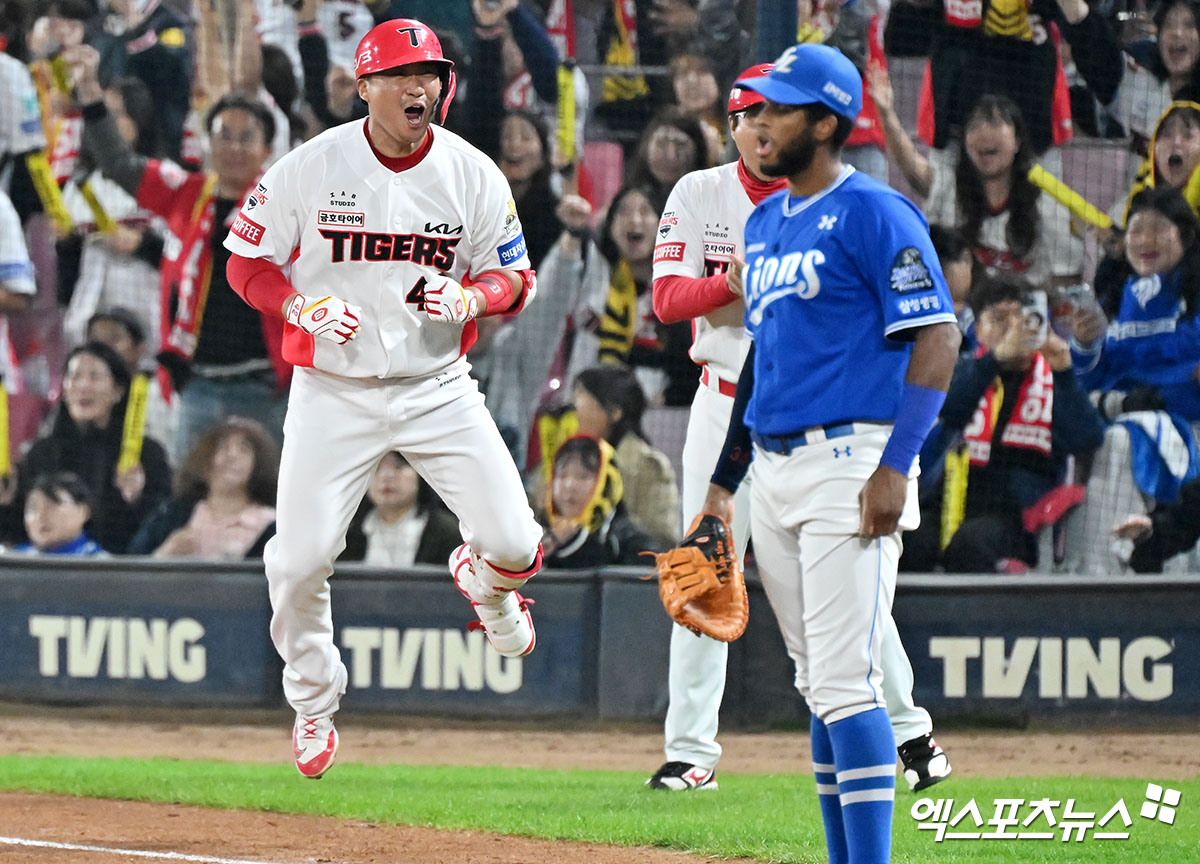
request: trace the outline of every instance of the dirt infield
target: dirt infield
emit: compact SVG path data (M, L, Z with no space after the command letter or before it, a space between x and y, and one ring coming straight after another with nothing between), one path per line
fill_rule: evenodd
M5 793L0 794L0 836L47 843L170 852L206 858L291 864L369 864L401 861L407 864L509 864L552 861L567 864L686 864L707 859L653 849L614 848L471 833L375 825L336 819ZM461 764L652 771L662 759L660 730L647 726L612 729L538 729L516 736L493 725L394 718L383 723L347 717L338 720L342 739L339 761L368 763ZM221 740L224 760L286 763L290 757L289 721L283 714L255 718L255 722L199 725L162 716L147 722L112 716L81 716L69 711L42 711L33 717L8 708L0 718L0 732L9 753L194 758L196 740ZM966 776L1034 776L1038 775L1151 776L1162 780L1191 778L1200 774L1200 734L1054 734L950 732L938 736L952 758L956 773ZM725 753L719 770L728 773L810 772L807 737L799 733L723 734ZM99 850L6 845L0 838L0 863L74 864L135 859Z

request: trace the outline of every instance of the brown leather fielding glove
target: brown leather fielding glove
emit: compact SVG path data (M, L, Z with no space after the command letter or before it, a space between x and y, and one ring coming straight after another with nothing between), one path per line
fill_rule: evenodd
M721 641L732 642L743 634L748 620L748 600L744 577L735 551L729 526L721 517L710 514L701 514L695 518L687 535L680 546L655 556L660 597L669 616L698 635L702 634Z

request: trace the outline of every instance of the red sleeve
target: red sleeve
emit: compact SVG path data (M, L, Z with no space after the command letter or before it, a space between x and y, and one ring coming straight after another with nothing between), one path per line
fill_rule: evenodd
M295 291L279 266L264 258L248 258L231 253L226 270L227 279L230 285L246 303L264 314L282 317L283 302Z
M667 324L688 320L708 314L736 300L737 296L729 290L725 272L708 277L696 278L674 275L663 276L653 280L652 288L654 313L662 323Z
M188 172L171 161L152 159L147 161L135 198L139 206L171 220L182 201L194 204L200 195L207 176L202 172ZM177 230L179 226L172 225L173 230Z

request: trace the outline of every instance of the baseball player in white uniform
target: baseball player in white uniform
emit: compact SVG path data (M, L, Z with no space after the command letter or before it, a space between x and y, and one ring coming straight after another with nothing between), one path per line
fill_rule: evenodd
M433 32L417 20L397 19L378 25L361 40L356 58L357 91L369 107L369 118L335 127L294 150L270 168L245 203L228 237L230 282L253 307L285 316L284 355L296 365L284 430L275 536L264 553L272 607L271 637L285 662L284 693L297 714L293 737L297 767L305 777L320 777L332 763L338 742L333 720L348 677L333 638L328 578L344 545L346 529L382 456L397 449L457 515L465 542L449 559L456 586L470 600L490 644L502 655L518 658L534 649L535 635L526 600L517 591L541 566L540 529L528 505L518 471L485 406L464 355L474 340L477 316L517 312L534 294L536 285L509 186L497 166L480 151L431 121L444 119L455 85L454 71Z
M750 344L745 330L742 291L743 228L754 207L763 199L787 187L786 178L765 178L755 148L759 141L751 121L765 99L758 92L734 86L727 103L731 135L741 157L736 162L687 174L674 186L659 226L654 261L654 309L664 324L693 318L692 358L701 368L701 384L693 400L683 452L682 505L685 526L704 506L712 470L725 439L738 379ZM665 762L646 783L653 788L682 791L716 789L715 766L723 751L715 739L727 668L728 643L695 634L678 624L672 627L669 661L669 701L665 724ZM948 776L950 766L932 738L932 722L929 713L912 702L913 671L890 615L883 630L882 660L887 708L910 786L924 788ZM736 548L744 555L749 531L749 482L736 491L733 528ZM759 64L744 70L738 81L752 80L767 75L773 64Z

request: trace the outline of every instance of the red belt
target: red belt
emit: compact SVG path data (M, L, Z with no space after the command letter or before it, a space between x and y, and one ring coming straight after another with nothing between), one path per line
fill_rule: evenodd
M709 368L704 365L701 372L701 383L704 385L716 390L723 395L730 397L734 397L736 393L737 384L714 375L710 375Z

